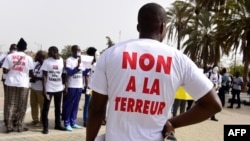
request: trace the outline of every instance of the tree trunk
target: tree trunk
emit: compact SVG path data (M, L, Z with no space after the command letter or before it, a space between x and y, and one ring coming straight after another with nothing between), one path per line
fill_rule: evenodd
M246 91L247 90L247 86L248 78L247 80L249 70L250 58L250 32L248 32L247 35L247 45L244 49L243 52L244 50L243 55L244 68L243 73L243 78L244 84L243 82L243 87L242 91Z

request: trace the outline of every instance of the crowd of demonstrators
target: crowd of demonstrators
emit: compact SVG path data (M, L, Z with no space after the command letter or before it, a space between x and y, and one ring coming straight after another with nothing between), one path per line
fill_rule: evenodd
M42 82L43 76L43 72L41 69L41 67L46 56L45 52L40 50L36 53L34 60L34 67L32 75L30 79L31 86L30 93L30 100L31 112L32 120L31 124L36 126L40 126L41 124L41 118L43 106L44 100Z
M79 104L81 97L83 85L83 80L85 73L85 69L83 66L81 56L81 51L78 45L73 45L71 48L72 55L71 56L67 58L66 63L67 85L67 94L63 96L62 116L63 122L64 120L64 125L67 131L72 131L72 128L80 129L83 127L76 123Z
M47 134L49 133L49 128L48 115L52 98L54 98L55 114L55 129L62 130L72 131L72 128L83 128L76 123L79 104L82 92L83 92L83 83L88 90L88 94L91 92L88 86L88 82L91 78L92 74L94 73L96 61L100 55L96 48L92 47L88 48L87 55L82 55L78 45L72 45L72 54L65 62L59 55L58 48L54 46L49 47L48 52L48 57L46 58L45 52L40 50L36 52L34 60L23 52L27 49L27 44L22 37L16 46L16 44L11 44L8 52L0 55L0 67L3 67L3 74L2 79L4 87L4 120L6 127L6 132L9 133L15 131L21 132L29 130L23 123L28 102L29 91L30 89L30 103L31 109L32 125L39 127L42 122L43 128L42 133ZM84 115L83 122L86 127L88 112L88 104L91 97L90 95L85 95L84 111L83 114ZM62 119L64 122L64 127L60 124ZM83 82L87 79L88 81Z
M213 84L188 57L176 49L161 43L165 37L166 33L166 12L163 7L155 3L148 3L141 7L138 14L138 20L137 29L139 32L139 39L134 39L117 44L103 52L96 64L95 72L89 86L93 91L89 106L89 114L86 132L86 141L93 141L99 137L103 137L108 141L147 140L161 140L173 133L176 129L181 127L199 123L206 120L213 115L220 111L222 107L218 96L213 88ZM169 118L174 100L176 90L182 85L196 103L188 111L174 117ZM97 137L103 118L106 113L106 107L108 103L106 130L104 135Z
M243 84L243 80L241 76L240 78L240 72L238 71L236 71L233 77L232 82L232 92L231 90L232 95L232 99L230 101L231 105L230 103L230 107L229 105L228 108L233 108L234 103L236 103L239 105L236 107L237 109L241 108L241 101L240 97L241 89ZM237 96L237 101L236 99Z
M193 98L187 93L183 87L179 87L176 93L175 98L173 105L173 116L175 117L177 114L178 108L179 110L179 114L181 114L185 112L186 110L186 105L188 101L189 100L193 100ZM189 103L190 104L192 104L190 105L189 104L187 109L187 110L191 108L191 106L193 104Z
M7 74L4 84L6 85L5 97L6 103L5 107L6 107L4 115L4 118L6 122L6 132L8 133L13 132L15 128L19 132L27 131L29 129L25 127L23 123L27 107L28 98L29 86L29 79L32 72L33 66L33 60L31 57L24 53L24 52L27 48L27 43L22 37L17 44L17 52L14 52L10 54L6 57L2 66L3 70L3 73Z
M209 80L213 83L213 87L216 91L217 95L221 86L221 75L220 75L218 66L214 65L211 70L209 70L206 74ZM218 120L215 116L214 114L210 119L214 121L218 121Z
M6 53L2 53L0 56L0 68L2 68L2 65L4 61L7 56L8 55L14 52L16 52L17 49L16 44L11 44L8 52ZM7 74L5 73L2 74L2 78L1 80L3 84L4 92L4 97L6 97L5 92L6 94L6 88L5 81ZM6 112L7 106L7 98L5 98L4 101L4 106L3 104L4 108L4 112L2 113L7 113ZM4 115L4 122L6 126L6 119L5 114Z
M220 86L218 94L221 101L223 108L225 105L225 95L228 91L229 92L231 82L231 78L227 72L227 69L226 68L222 68L221 73L222 77L221 82L221 88Z
M43 72L43 87L44 103L42 113L42 119L43 129L42 133L44 134L48 134L49 133L48 126L49 128L48 116L50 105L52 98L54 98L55 114L54 112L55 118L55 129L58 130L65 130L65 129L61 124L61 109L62 93L66 94L67 86L63 86L64 83L65 85L66 78L66 74L64 68L64 63L63 59L59 56L58 48L54 46L50 46L48 50L48 58L44 60L42 67L41 65L41 69Z

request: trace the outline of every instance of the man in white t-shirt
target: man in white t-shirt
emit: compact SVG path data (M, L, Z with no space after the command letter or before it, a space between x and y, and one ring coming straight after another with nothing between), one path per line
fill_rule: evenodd
M65 130L65 129L61 124L61 105L62 93L63 91L65 95L66 93L66 89L67 88L62 85L65 84L66 78L66 74L64 70L64 63L63 59L59 56L58 48L54 46L51 46L48 50L48 58L44 60L43 65L42 63L41 69L43 72L43 86L44 104L42 114L42 119L43 129L42 133L44 134L48 134L48 126L49 128L48 116L50 105L52 97L54 97L55 117L55 129L58 130Z
M155 3L148 3L139 10L137 30L139 31L139 39L131 40L119 43L108 49L101 55L97 62L95 71L90 87L93 91L92 97L89 106L89 115L87 129L86 141L94 141L101 126L102 118L105 113L105 107L108 102L107 115L107 119L105 141L159 141L163 140L164 136L169 136L177 128L201 122L208 119L211 116L220 111L222 107L219 98L215 91L211 82L188 57L176 49L161 43L165 36L166 30L166 12L163 7ZM181 85L191 95L196 102L196 104L186 112L175 117L169 118L176 91Z
M30 80L31 86L30 97L31 115L33 120L32 123L35 126L40 126L42 112L44 100L43 91L42 80L43 76L43 72L41 69L41 67L46 56L44 51L40 50L36 53L36 54L34 62L34 67L31 79Z
M216 65L214 66L213 66L212 70L211 70L207 73L206 74L209 79L213 84L214 86L214 90L215 88L217 95L219 90L219 89L221 86L221 75L219 73L219 69ZM210 119L213 121L218 121L218 120L215 116L214 114Z
M17 48L16 44L11 44L8 52L6 53L2 53L0 56L0 68L2 68L2 65L4 61L8 54L9 55L11 53L16 52ZM5 94L6 90L6 86L5 83L4 85L7 74L3 73L2 76L2 81L4 89L4 97L6 97ZM7 105L6 107L7 102L7 98L4 98L4 113L6 113ZM4 117L4 122L6 126L5 114Z
M16 127L17 131L20 132L26 131L29 129L25 127L24 128L23 122L27 108L29 84L29 78L31 75L33 67L33 60L31 57L24 53L27 47L27 43L25 42L23 38L21 38L18 43L17 46L17 52L12 53L7 56L2 66L3 68L3 73L7 74L5 81L6 89L6 95L5 99L7 100L7 105L6 103L7 108L4 114L5 114L6 125L7 129L7 133L13 132L15 127Z
M73 45L71 48L72 55L71 56L67 58L66 62L67 82L67 94L63 96L63 102L62 113L62 117L64 121L64 125L67 131L72 131L72 128L80 129L83 127L77 124L76 125L78 109L81 96L82 92L83 84L83 74L85 69L81 60L81 53L80 49L78 45Z

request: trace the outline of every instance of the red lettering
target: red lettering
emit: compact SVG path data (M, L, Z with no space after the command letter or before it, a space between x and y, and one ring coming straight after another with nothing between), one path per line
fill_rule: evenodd
M149 107L150 101L149 100L145 100L144 102L143 111L144 114L148 114Z
M127 111L128 112L134 112L133 108L135 104L135 100L132 98L128 98Z
M150 113L151 115L155 115L159 104L159 102L152 101L151 104Z
M133 76L131 76L129 80L128 84L126 88L126 91L129 91L136 92L136 86L135 77Z
M158 72L162 72L162 71L166 74L170 74L171 70L172 61L172 57L166 57L166 60L164 56L160 55L159 55L156 57L155 58L152 54L146 53L144 54L142 54L139 58L139 66L142 70L147 71L149 71L153 69L155 65L155 71ZM124 52L123 51L122 68L122 69L126 69L129 67L132 69L136 69L137 65L137 53L133 52L134 53Z
M163 56L158 56L158 59L156 67L156 72L161 72L162 68L164 70L165 74L170 74L172 61L172 57L167 57L167 61L165 63L165 60Z
M141 69L145 71L148 71L152 69L155 63L154 57L150 54L143 54L139 59L139 64Z
M156 114L161 115L163 112L164 107L165 109L165 102L161 102L159 108L158 109L158 113Z
M19 67L17 66L11 69L17 71L22 72L23 71L23 67Z
M160 89L159 86L160 88L159 84L159 82L160 84L159 79L155 79L153 82L151 89L148 88L148 79L147 76L144 80L143 87L143 91L141 91L145 94L154 94L155 93L157 95L161 94L160 93Z
M148 82L148 78L146 78L148 77L144 78L143 89L143 93L148 94L149 92L149 88L147 88Z
M138 99L122 97L116 97L115 100L115 111L128 112L135 112L145 114L155 115L159 115L163 114L163 111L165 107L165 102L154 101Z
M123 52L122 68L123 69L129 68L128 67L128 63L131 69L136 69L137 57L137 53L132 53L132 56L129 56L131 55L127 52Z
M143 101L141 99L137 99L136 102L135 112L142 113L142 109Z
M159 82L160 84L159 79L155 79L152 86L151 91L150 89L150 94L154 94L155 92L156 95L160 95L160 91L159 84Z
M126 100L128 99L123 97L121 100L121 104L120 109L122 111L126 111Z
M121 98L120 97L116 97L115 100L116 101L115 104L115 111L119 110L118 109Z

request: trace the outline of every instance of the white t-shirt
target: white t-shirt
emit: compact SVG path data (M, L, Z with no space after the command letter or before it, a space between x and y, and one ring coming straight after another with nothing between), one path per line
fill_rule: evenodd
M222 87L221 86L222 78L220 74L211 72L209 72L206 74L207 76L214 85L216 88Z
M71 76L68 75L67 87L72 88L83 88L83 76L82 72L84 68L83 69L83 64L81 63L78 69L79 69L79 71L73 75ZM78 58L75 58L71 56L72 57L69 57L66 61L66 68L68 68L72 70L77 66L78 62Z
M42 79L43 75L43 71L41 69L41 64L38 62L34 62L34 66L33 73L36 77L41 77ZM35 83L31 83L31 87L33 90L42 91L43 89L42 84L42 80L36 80Z
M5 60L2 66L2 67L8 69L9 71L6 77L5 82L6 85L11 86L21 87L28 88L29 86L29 71L33 69L33 59L29 56L27 55L23 52L16 52L9 54L5 59Z
M121 43L120 43L108 49L102 54L97 62L95 72L91 81L90 86L91 89L105 95L108 95L108 100L109 104L107 116L106 135L105 137L107 141L125 141L129 140L142 141L148 140L153 141L159 141L163 140L162 135L162 129L169 117L174 100L176 90L182 85L193 98L195 100L199 99L212 89L213 85L211 82L188 57L176 49L168 46L155 40L147 39L136 39Z
M243 82L243 81L242 77L235 77L234 75L233 80L233 84L232 88L236 90L241 90L241 86Z
M50 57L46 59L45 59L42 66L41 65L41 70L46 71L47 71L47 75L46 88L46 92L58 92L63 90L62 77L61 77L64 70L64 65L63 60L62 58L56 59Z
M91 68L92 66L93 56L84 55L80 56L83 58L81 58L83 65L83 67L86 68Z
M0 56L0 62L2 65L5 59L6 56L7 58L8 53L2 53ZM7 74L4 74L3 72L2 77L4 79L5 79Z

